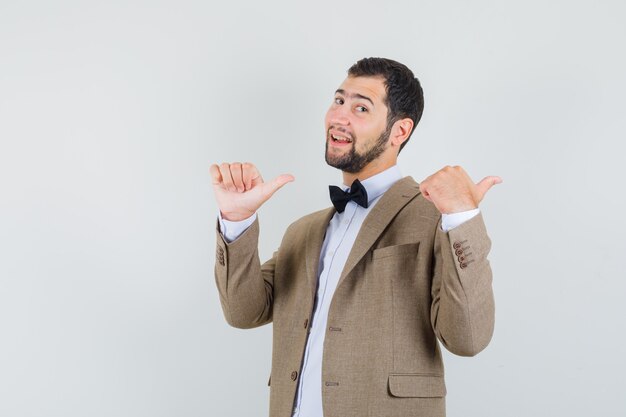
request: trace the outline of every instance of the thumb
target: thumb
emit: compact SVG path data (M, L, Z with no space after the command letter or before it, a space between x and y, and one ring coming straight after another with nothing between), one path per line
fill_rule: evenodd
M287 183L296 180L293 176L289 174L284 174L275 178L271 181L266 184L268 188L267 189L267 198L271 197L275 192Z
M476 184L481 199L486 193L493 185L502 183L502 179L500 177L496 176L488 176L484 178L480 181L480 182Z

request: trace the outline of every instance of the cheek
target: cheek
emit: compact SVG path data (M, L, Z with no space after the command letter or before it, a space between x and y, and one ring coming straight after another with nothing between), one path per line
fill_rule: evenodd
M363 151L370 147L377 141L380 136L383 131L384 133L384 128L379 129L371 126L370 124L364 125L360 125L356 122L353 126L353 133L356 139L355 149L358 151Z
M363 148L364 144L370 141L373 135L373 131L372 129L362 125L359 122L353 123L352 128L353 135L356 137L357 148Z

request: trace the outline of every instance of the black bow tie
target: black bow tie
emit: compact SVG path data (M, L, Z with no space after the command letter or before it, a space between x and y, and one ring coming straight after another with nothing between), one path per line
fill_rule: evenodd
M354 200L358 204L364 208L368 208L368 199L366 190L357 178L355 179L350 188L350 191L343 191L340 187L334 186L329 186L330 196L332 202L338 212L341 213L344 211L347 204L350 200Z

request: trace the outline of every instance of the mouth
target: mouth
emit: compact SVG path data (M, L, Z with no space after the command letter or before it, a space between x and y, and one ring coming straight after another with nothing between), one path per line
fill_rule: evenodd
M350 136L337 131L329 131L328 135L330 143L336 146L346 146L350 145L353 141L351 137Z

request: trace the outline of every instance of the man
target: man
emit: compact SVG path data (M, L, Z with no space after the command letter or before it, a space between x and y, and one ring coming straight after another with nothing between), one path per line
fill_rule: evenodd
M295 179L285 174L265 183L255 165L248 163L225 163L209 167L220 213L217 225L217 259L214 272L226 321L237 328L251 328L273 322L273 344L270 403L270 417L366 417L445 416L445 390L442 358L437 340L456 355L473 356L486 347L493 333L494 311L491 271L487 257L491 245L477 206L489 188L502 180L497 177L487 177L475 185L461 167L445 167L418 184L410 177L402 177L396 164L397 156L410 137L423 112L423 97L420 83L406 66L384 58L365 58L353 65L338 90L326 115L326 163L343 171L344 190L331 187L333 207L304 216L289 226L278 250L261 266L258 255L259 222L256 215L258 208L286 183Z

